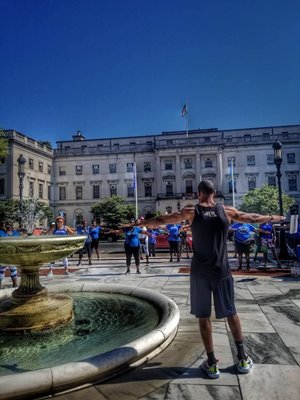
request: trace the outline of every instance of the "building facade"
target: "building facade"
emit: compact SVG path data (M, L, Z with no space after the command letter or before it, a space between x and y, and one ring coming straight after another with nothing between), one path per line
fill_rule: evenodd
M234 197L237 207L241 204L242 196L254 189L265 185L277 185L276 170L272 145L278 139L282 144L282 191L300 202L300 125L281 126L228 130L209 129L189 131L187 138L186 131L166 132L156 135L99 139L86 139L79 131L70 140L58 142L53 155L51 150L39 143L25 138L21 140L22 135L13 131L13 139L10 146L10 151L13 155L9 162L14 168L5 182L6 194L0 193L0 198L18 198L18 184L16 168L16 160L21 152L27 159L32 158L35 167L31 170L26 162L27 192L24 188L24 199L30 192L30 182L34 182L34 190L39 190L41 184L48 188L48 200L55 214L64 214L69 225L77 224L84 218L90 221L93 217L90 212L91 206L97 202L115 195L121 196L129 203L135 203L135 186L137 190L139 215L150 215L157 211L163 213L174 212L188 204L195 204L197 200L197 185L201 179L209 179L214 182L218 196L227 204L232 204L233 197L232 188L234 188ZM0 165L0 183L9 167L8 165ZM47 170L40 171L41 162ZM233 175L229 170L233 165ZM133 171L136 165L136 177ZM235 179L232 186L232 174ZM14 190L9 191L10 185Z

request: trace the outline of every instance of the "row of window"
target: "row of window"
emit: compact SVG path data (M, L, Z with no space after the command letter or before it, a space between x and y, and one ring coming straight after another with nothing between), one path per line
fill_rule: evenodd
M289 175L287 181L288 187L288 191L293 192L293 191L297 191L297 176L295 175ZM257 181L256 177L250 176L248 178L248 191L253 190L257 188ZM268 185L271 186L276 186L276 176L268 176ZM232 182L233 181L229 180L228 185L229 189L229 193L232 193ZM236 178L235 180L234 178L234 192L237 192Z
M83 186L79 185L78 184L75 188L75 199L78 200L82 200L83 198ZM144 185L144 196L147 197L152 197L152 184L150 183L145 182ZM134 184L132 183L128 183L127 186L127 197L129 198L133 198L135 194ZM113 183L109 185L109 190L110 196L117 196L118 194L118 185ZM60 186L59 189L59 200L63 201L67 200L66 195L66 187L64 186ZM93 185L93 199L100 199L100 185Z
M174 160L166 160L164 163L164 170L174 170ZM256 166L256 160L255 155L247 155L247 166ZM296 160L295 153L287 153L287 164L295 164ZM184 160L184 169L193 169L193 161L190 157ZM204 168L213 168L213 159L208 157L204 158ZM227 157L227 164L229 168L233 164L234 168L236 165L236 157ZM96 164L92 166L92 175L100 174L100 164ZM117 172L117 164L112 162L109 166L109 173L113 174ZM152 172L152 167L151 162L144 162L144 172ZM83 171L83 166L78 164L75 168L75 175L82 175ZM126 168L126 172L133 173L134 171L134 163L127 163ZM274 154L267 154L267 164L274 164ZM66 168L62 165L59 169L59 175L61 176L66 175Z
M44 172L44 163L42 161L38 161L38 171L40 172ZM28 162L29 169L34 170L34 159L30 158L29 157ZM47 172L50 176L51 174L51 165L47 164Z

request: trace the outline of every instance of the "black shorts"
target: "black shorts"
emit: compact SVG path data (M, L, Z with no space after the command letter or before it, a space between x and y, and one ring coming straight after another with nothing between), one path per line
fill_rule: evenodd
M235 249L238 254L250 254L251 250L251 243L241 243L235 242Z
M219 319L232 316L236 314L236 311L234 303L234 282L232 276L221 280L213 280L192 278L190 283L191 305L191 314L195 315L198 318L208 318L211 316L212 296L213 295L216 318Z

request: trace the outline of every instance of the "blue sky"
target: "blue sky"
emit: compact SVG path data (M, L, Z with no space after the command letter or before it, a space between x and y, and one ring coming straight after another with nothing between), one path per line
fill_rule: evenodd
M38 140L68 140L78 129L88 138L146 135L168 131L185 129L185 119L181 117L181 109L187 100L189 108L189 129L214 128L224 129L300 123L299 111L300 75L300 1L293 0L109 0L0 0L0 39L1 47L0 80L1 93L0 108L0 128L15 129Z

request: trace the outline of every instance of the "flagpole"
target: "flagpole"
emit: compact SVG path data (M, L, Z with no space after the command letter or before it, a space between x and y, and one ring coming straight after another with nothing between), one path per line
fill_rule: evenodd
M231 158L231 174L232 190L232 202L234 209L235 207L235 187L234 180L233 163L233 158Z
M135 211L136 219L138 219L138 205L137 188L137 178L136 167L136 163L134 163L134 184L135 200Z
M187 110L186 117L186 136L188 139L188 119L189 113ZM188 108L187 109L188 111Z

